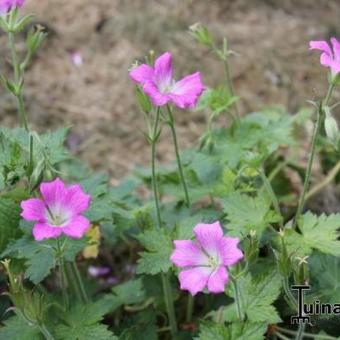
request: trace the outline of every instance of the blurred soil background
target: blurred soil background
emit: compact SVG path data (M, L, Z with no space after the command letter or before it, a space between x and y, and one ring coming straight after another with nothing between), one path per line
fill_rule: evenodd
M242 97L240 107L243 114L260 109L266 105L283 104L292 114L308 100L323 97L327 87L326 70L319 65L319 53L308 52L308 41L312 39L326 39L332 36L340 36L340 2L336 0L251 0L36 0L27 0L25 12L36 12L36 21L47 27L49 35L38 55L34 60L27 73L25 85L25 98L32 127L39 131L66 125L73 127L68 142L73 154L86 161L93 169L109 171L113 185L138 164L148 164L149 150L142 133L144 126L143 116L135 105L134 88L128 77L128 70L135 59L142 59L152 48L157 56L164 51L171 51L174 56L175 73L178 78L197 70L202 71L204 81L209 87L223 82L221 64L203 47L198 45L187 32L190 25L199 21L208 26L218 39L227 37L231 48L241 55L231 58L231 69L236 92ZM181 148L190 145L197 140L206 125L205 113L177 111L176 118ZM14 102L1 88L0 97L0 117L3 125L13 126L17 124ZM161 161L173 160L173 150L168 138L168 130L164 132L158 155ZM1 59L8 54L6 36L0 35ZM80 52L84 63L78 67L71 61L72 52ZM1 61L1 68L9 68L9 64ZM18 47L23 46L23 41L19 40Z

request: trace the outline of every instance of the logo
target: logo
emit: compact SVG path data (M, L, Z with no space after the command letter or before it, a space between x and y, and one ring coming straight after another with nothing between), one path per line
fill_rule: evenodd
M322 303L318 300L316 300L311 303L305 303L304 298L304 292L310 290L312 286L306 285L295 285L291 286L291 290L297 291L297 300L298 314L291 317L291 324L311 323L311 316L318 315L340 315L340 303L330 304L332 303Z

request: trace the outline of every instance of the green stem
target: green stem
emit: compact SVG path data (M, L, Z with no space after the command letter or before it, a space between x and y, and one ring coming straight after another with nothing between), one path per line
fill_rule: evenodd
M177 326L174 307L172 293L170 282L168 275L168 273L162 273L162 279L163 291L165 296L165 300L167 312L169 320L169 323L171 331L172 336L174 337L177 332Z
M317 119L314 130L312 141L310 154L307 167L304 183L303 189L299 200L298 206L293 225L293 228L296 228L298 221L303 210L305 201L305 197L309 187L312 168L316 150L316 142L320 131L323 114L322 113L322 108L320 107L321 108L317 110Z
M185 196L186 204L188 208L190 205L190 200L186 183L184 173L180 156L176 132L174 123L174 119L172 111L169 105L167 105L169 121L168 120L169 124L172 134L175 151L177 163L178 168L181 181Z
M270 182L266 175L264 170L262 169L261 169L257 172L259 172L260 176L270 198L272 202L274 208L276 212L280 219L279 224L281 229L283 229L283 220L279 204L279 202L272 187Z
M284 340L291 340L289 338L282 334L278 332L275 333L275 334L279 339Z
M20 121L21 127L24 127L25 130L28 131L27 114L25 109L21 86L19 86L19 85L22 80L22 76L18 59L15 43L14 38L14 33L9 31L8 36L11 53L13 69L14 69L14 76L15 86L19 88L20 88L19 93L15 94L17 101L17 105Z
M75 282L80 293L84 304L87 304L89 301L84 285L82 278L76 263L77 262L73 261L71 263L71 268L75 278L76 279Z
M160 210L159 197L158 186L156 172L156 147L160 132L159 129L160 112L160 108L158 107L156 112L156 116L154 124L152 131L152 135L149 139L151 143L151 155L152 177L152 182L154 198L155 203L158 226L158 228L162 228L162 223ZM177 332L177 326L174 308L171 286L166 272L161 274L163 290L167 312L172 336L174 337Z
M295 340L302 340L303 338L305 326L305 323L300 323L298 329L298 331L296 335Z
M228 60L226 57L223 61L226 79L229 90L232 97L234 97L234 91L233 84L231 79L229 65ZM236 119L235 120L238 125L240 124L240 116L238 108L236 101L233 104L235 112Z
M152 131L151 142L151 155L152 177L152 182L153 192L156 210L158 225L159 228L163 227L162 226L161 216L160 212L160 208L158 192L158 187L156 171L156 145L158 140L159 130L160 110L159 106L157 109L156 116L154 124Z
M316 148L316 144L317 138L320 132L321 126L322 121L324 116L323 107L327 106L332 94L335 84L330 84L324 101L319 107L317 111L317 120L315 126L312 140L311 149L306 172L304 184L302 193L301 193L298 206L293 225L293 228L296 228L296 225L304 207L306 196L306 194L309 188L311 174L313 162L315 156Z
M238 316L241 322L242 321L244 320L242 310L240 296L240 292L239 292L236 280L233 278L231 281L233 285L235 297L235 301L237 310Z
M64 306L65 310L68 310L69 303L67 291L66 273L65 270L65 264L62 251L60 241L58 237L57 240L57 248L59 260L60 276L60 281L62 292Z
M192 321L193 310L194 304L194 298L193 296L189 294L188 297L187 305L186 316L186 322L188 323Z
M336 340L337 338L331 336L325 335L315 334L311 333L303 332L303 336L306 337L314 339L327 340ZM282 332L287 334L295 336L297 333L296 331L290 330L280 327L276 326L277 329Z
M284 290L287 297L290 305L292 309L296 309L297 308L297 304L295 298L291 292L289 285L288 279L286 276L282 281Z
M39 325L39 329L40 331L44 336L46 340L54 340L54 338L51 334L47 328L44 324L40 324L42 325Z

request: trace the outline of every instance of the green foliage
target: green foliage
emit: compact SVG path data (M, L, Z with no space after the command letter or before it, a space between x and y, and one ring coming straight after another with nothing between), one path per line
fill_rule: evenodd
M311 254L312 250L315 249L323 253L338 256L340 255L340 242L338 242L340 222L340 214L332 214L328 216L324 214L318 216L310 212L308 212L302 216L298 222L298 227L301 233L299 233L292 229L285 229L285 240L289 253L298 256L303 256Z
M258 323L248 322L242 323L237 321L225 326L224 324L220 324L211 322L202 322L200 325L200 331L198 339L203 340L242 340L246 339L253 340L257 340L262 339L267 327L265 323Z
M155 275L161 272L166 272L171 268L170 256L173 249L171 237L170 236L166 229L163 228L159 230L155 229L151 229L144 232L138 235L137 238L141 244L145 247L146 251L140 253L140 257L138 261L138 266L137 273L142 274L142 273L147 274Z
M20 213L20 207L17 203L10 199L0 197L0 253L4 250L11 239L15 238L21 234L19 229Z
M279 296L281 289L281 279L277 272L273 270L263 274L258 274L253 277L249 274L241 277L237 282L240 298L240 302L241 310L247 315L247 320L253 323L276 323L281 321L277 311L273 305L272 305ZM236 320L237 316L236 311L236 305L235 303L225 308L223 313L225 321L231 319ZM235 292L230 288L232 296L235 298Z
M223 210L226 214L228 222L226 226L230 233L236 236L241 237L249 234L251 230L254 230L259 238L265 229L271 224L279 221L279 217L270 207L271 203L267 198L262 195L260 195L253 197L237 192L230 194L227 198L222 200Z
M25 278L30 279L33 283L37 284L43 280L52 271L50 270L56 266L56 253L55 251L56 243L54 239L48 240L41 242L37 242L30 236L25 235L21 238L9 244L5 251L1 255L2 258L10 256L17 259L21 259L25 260ZM83 249L86 244L85 240L68 240L64 255L65 259L68 261L72 261L80 250Z
M310 274L311 278L310 281L314 291L315 291L318 296L318 299L323 302L332 303L338 303L340 300L340 288L339 284L340 280L340 261L339 257L332 256L314 252L308 260L309 265L310 269Z
M95 338L100 340L117 339L107 328L109 327L99 323L102 319L104 314L108 313L108 307L105 300L101 300L87 305L74 305L68 312L63 314L62 317L64 324L59 324L56 328L56 338L62 340L71 340L75 339L80 340L89 340Z
M43 340L44 338L40 332L39 328L37 326L30 324L19 315L15 315L4 321L4 327L0 327L0 339L13 340L19 340L18 336L20 335L20 340Z

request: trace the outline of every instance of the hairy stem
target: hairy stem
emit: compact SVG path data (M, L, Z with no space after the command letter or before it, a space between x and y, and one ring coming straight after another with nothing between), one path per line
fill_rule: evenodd
M22 91L22 87L20 86L19 85L22 80L22 75L19 62L18 59L17 52L14 39L14 35L13 31L8 33L9 44L11 52L13 69L14 69L14 78L15 86L19 88L20 90L15 95L17 102L17 108L18 110L21 127L23 127L27 132L28 130L27 115L25 108Z
M241 297L236 280L233 278L231 281L233 285L235 297L235 302L239 319L241 320L239 321L243 321L244 319L242 311L241 301Z
M277 214L280 218L279 224L281 229L283 229L283 220L279 204L278 200L272 187L270 182L265 173L264 169L261 169L258 171L259 173L263 183L272 202L274 208Z
M311 333L303 332L303 336L308 338L324 340L336 340L337 338L331 336L325 335L315 334ZM298 333L295 331L291 330L276 326L276 329L284 333L295 336Z
M156 116L154 124L152 131L151 142L151 156L152 178L152 182L153 192L156 210L158 225L159 229L160 227L161 229L162 225L160 210L158 187L156 171L156 146L158 138L159 123L160 115L160 108L158 107L157 109Z
M190 200L186 183L184 173L180 156L175 126L174 123L174 119L172 111L169 105L167 105L168 113L169 120L168 121L172 134L173 141L175 150L177 164L180 177L185 196L186 204L188 208L190 205Z
M154 125L152 131L152 136L150 136L151 148L151 155L152 177L152 182L154 198L155 203L158 226L158 228L162 228L161 212L160 211L159 196L157 179L156 170L156 147L159 136L159 127L160 113L160 109L158 106L156 113ZM168 275L167 273L162 273L161 275L163 290L167 312L172 336L174 337L177 332L177 326L174 307L171 287Z
M234 97L234 90L232 80L230 74L230 72L228 60L227 58L223 60L224 67L226 80L231 96ZM240 124L240 116L236 100L233 104L235 113L235 120L238 125Z
M303 210L306 198L306 194L308 190L310 182L311 172L316 150L316 143L318 136L320 132L321 126L324 116L323 106L327 106L332 94L335 84L330 84L324 101L319 106L317 112L317 119L314 130L312 141L310 154L307 167L304 184L302 192L300 196L299 202L298 206L293 225L295 229L300 216Z
M302 340L304 336L305 323L300 323L298 329L295 339L296 340Z
M65 268L65 264L63 256L63 254L59 238L57 238L57 248L59 261L60 277L60 282L62 293L63 298L63 302L65 310L68 310L69 305L69 301L67 291L67 282Z
M87 304L89 301L84 285L82 278L76 263L75 261L72 261L71 266L71 268L75 278L75 282L77 287L77 290L79 290L82 300L84 304Z
M42 333L46 340L53 340L55 339L49 331L45 325L46 324L42 324L38 326L41 333Z

